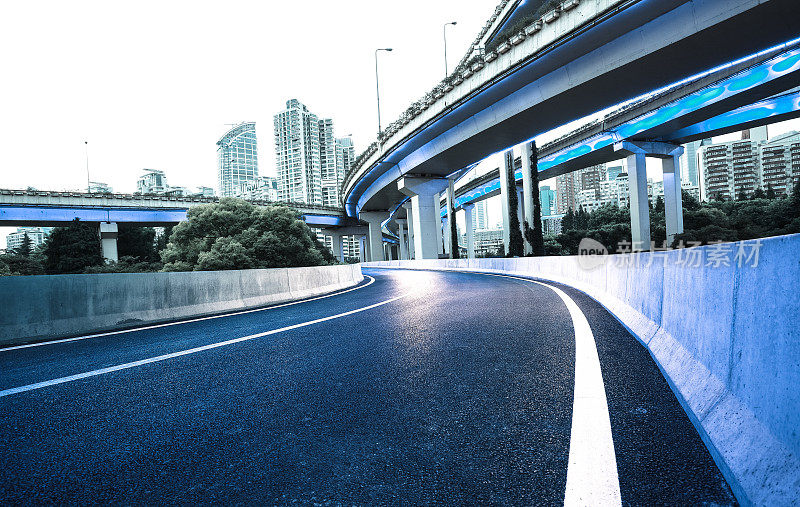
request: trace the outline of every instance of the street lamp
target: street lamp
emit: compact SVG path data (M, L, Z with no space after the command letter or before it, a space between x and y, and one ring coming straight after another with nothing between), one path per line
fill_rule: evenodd
M380 114L380 98L379 91L378 68L378 62L377 55L379 51L384 51L391 52L393 48L380 48L375 50L375 64L376 82L377 102L378 124L379 129L378 132L379 137L382 132Z
M447 52L447 47L446 30L447 26L452 25L457 25L457 22L453 21L454 22L445 23L443 26L444 49L445 76L446 79L448 75Z

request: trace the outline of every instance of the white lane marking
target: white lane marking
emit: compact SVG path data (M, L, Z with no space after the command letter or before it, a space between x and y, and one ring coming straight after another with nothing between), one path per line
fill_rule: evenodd
M567 307L573 323L576 347L575 358L575 383L569 457L564 506L608 505L621 505L621 497L615 453L605 389L595 340L587 319L573 299L557 287L534 280L514 276L484 273L477 273L515 279L538 284L550 288L560 297Z
M0 391L0 397L7 396L33 390L92 377L154 363L201 352L283 332L292 330L351 315L385 305L406 297L412 293L408 292L384 301L360 308L310 321L268 331L176 352L100 369L36 383Z
M51 345L107 336L178 325L220 318L258 312L270 310L337 296L345 293L364 288L375 282L375 278L368 275L363 276L370 279L368 283L363 285L330 294L272 306L203 317L191 319L126 329L122 330L106 332L82 336L21 345L4 348L0 348L0 353L14 350Z

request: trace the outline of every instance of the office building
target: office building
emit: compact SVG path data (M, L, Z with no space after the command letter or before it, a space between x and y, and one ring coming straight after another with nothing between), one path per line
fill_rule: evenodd
M276 178L265 176L259 176L253 181L244 186L239 196L244 199L258 201L267 201L274 202L278 201L278 184Z
M539 193L540 195L541 213L542 216L548 216L552 215L554 211L555 197L555 192L548 186L541 186Z
M239 196L245 187L255 182L258 176L257 146L255 122L244 122L234 126L223 135L217 142L219 196L224 197Z
M145 173L137 180L137 193L142 194L164 194L168 187L166 177L164 171L153 169L144 169Z
M570 208L574 211L578 209L581 192L590 191L595 191L599 188L600 182L606 180L606 172L603 165L590 166L591 167L561 175L556 177L556 205L555 214L566 214Z
M31 249L33 250L44 243L52 228L30 227L20 227L14 232L7 235L6 240L7 245L6 247L8 252L16 251L23 245L25 236L27 235L31 242Z

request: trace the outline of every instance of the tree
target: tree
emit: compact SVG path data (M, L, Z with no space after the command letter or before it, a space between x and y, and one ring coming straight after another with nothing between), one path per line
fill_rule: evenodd
M174 227L166 247L161 253L165 271L212 270L309 266L325 265L335 262L333 256L316 238L315 234L301 219L297 212L283 205L258 207L241 199L223 198L219 203L203 205L191 208L187 213L187 220Z
M565 232L575 229L575 214L571 206L567 211L565 215L562 219L562 231Z
M455 209L454 202L448 198L448 203L450 214L451 220L449 220L449 225L451 238L450 259L456 259L460 258L460 254L458 238Z
M127 224L120 224L118 227L118 233L117 244L119 257L132 257L144 262L155 262L159 260L157 251L155 245L155 229L151 227L144 227L134 226Z
M507 184L508 191L507 200L509 213L509 241L507 257L521 257L524 253L524 248L519 219L517 214L518 204L518 195L516 189L516 184L514 166L514 158L512 151L506 152Z
M534 256L541 256L545 255L541 216L541 204L539 186L538 163L538 149L535 141L531 141L530 169L531 171L531 188L533 203L533 221L532 228L525 226L526 237L531 245ZM528 236L528 229L530 229L530 236Z
M766 195L764 191L761 187L758 187L753 193L751 197L753 200L758 199L762 199L766 198Z
M22 257L29 257L32 251L32 241L26 231L23 236L23 240L21 246L17 249L16 254Z
M43 252L46 258L44 265L47 274L72 273L82 273L87 267L103 265L99 235L95 225L85 223L75 219L66 227L59 227L54 229L46 240Z
M776 197L776 193L771 183L768 183L767 188L766 195L765 195L767 199L775 199Z

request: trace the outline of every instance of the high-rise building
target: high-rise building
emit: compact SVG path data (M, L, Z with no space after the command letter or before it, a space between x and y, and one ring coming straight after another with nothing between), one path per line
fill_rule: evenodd
M335 187L333 187L333 178L327 182L328 188L335 188L335 198L333 198L333 192L328 190L329 199L323 204L334 206L339 206L341 202L340 190L346 173L349 170L355 159L355 151L352 138L348 137L336 138L336 168ZM323 193L326 183L323 178Z
M756 189L767 191L771 188L778 196L790 193L795 182L800 180L800 133L790 132L765 141L766 127L742 132L742 140L704 146L701 150L701 156L704 180L703 197L708 200L719 198L736 200L743 196L750 197Z
M539 194L540 192L541 216L549 216L553 214L555 201L555 192L548 186L541 186Z
M286 109L274 116L274 130L276 161L278 176L278 199L282 201L290 201L331 206L340 206L340 188L347 170L355 159L355 151L351 138L336 138L334 134L334 123L332 119L320 119L295 98L286 102Z
M590 193L599 189L600 182L606 180L606 173L603 165L590 166L591 167L561 175L556 177L556 214L566 214L569 209L577 210L579 205L578 200L580 193L585 191Z
M221 197L237 196L244 192L245 188L256 180L258 176L257 147L255 122L244 122L234 126L223 135L217 142L219 193Z
M244 199L253 200L274 202L278 200L277 183L277 179L269 176L258 176L256 180L248 184L240 196Z
M323 205L320 147L320 122L317 116L310 112L307 107L294 98L286 102L286 109L274 116L274 134L276 161L278 176L278 200ZM329 152L335 166L335 147L327 144L327 132L329 120L323 120L323 133L326 140L326 162ZM331 131L330 139L333 143L332 121L330 125Z
M485 230L489 228L489 224L486 200L476 202L473 212L473 226L475 230Z
M761 167L762 189L766 191L771 188L778 195L785 195L791 193L795 185L800 178L800 133L794 131L774 137L761 146L760 159Z
M164 194L168 187L166 179L165 172L161 170L151 169L144 169L145 173L137 180L137 193L142 194Z
M687 181L693 186L699 186L700 171L699 170L700 161L698 152L700 148L711 144L711 139L705 139L688 143L684 145L684 152L681 158L681 181Z
M615 179L623 172L623 168L620 164L616 166L606 166L606 180L610 181Z

